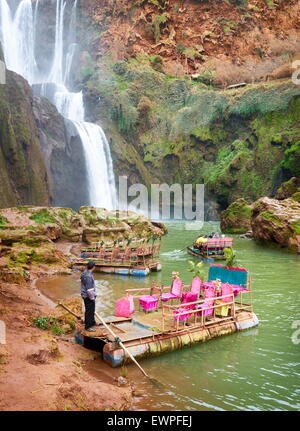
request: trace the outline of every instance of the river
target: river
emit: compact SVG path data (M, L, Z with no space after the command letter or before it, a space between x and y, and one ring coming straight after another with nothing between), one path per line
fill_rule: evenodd
M258 245L252 240L235 238L234 243L239 265L249 269L252 280L254 310L260 321L260 325L252 330L209 341L190 348L143 361L142 365L148 373L162 383L164 390L157 388L140 374L133 365L128 365L128 376L136 381L139 394L133 408L138 410L300 410L300 332L297 337L296 326L300 327L300 256L269 246ZM101 290L97 308L104 316L114 313L115 301L122 296L125 289L151 285L153 280L161 281L169 284L172 270L179 271L184 283L190 283L192 276L188 269L187 261L192 259L186 252L179 250L195 238L197 232L185 230L183 223L168 223L169 233L162 241L161 258L163 269L161 273L152 274L146 278L134 278L97 274L95 278ZM69 277L59 277L38 283L38 287L53 300L58 300L73 294L78 294L79 286L79 274ZM101 379L101 375L111 372L108 365L104 364L99 358L90 365L90 371ZM203 231L207 233L218 230L218 224L210 222L205 224ZM100 280L108 281L104 287ZM112 371L118 375L119 371Z

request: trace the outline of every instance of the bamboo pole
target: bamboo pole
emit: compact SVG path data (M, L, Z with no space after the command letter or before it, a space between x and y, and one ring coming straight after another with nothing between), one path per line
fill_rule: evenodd
M150 379L150 378L148 375L136 360L132 355L128 349L126 348L122 342L123 341L119 341L119 344L124 351L130 358L138 367L144 375ZM105 322L100 315L96 312L95 311L95 315L97 318L104 326L115 339L117 339L116 335L115 334L112 330Z

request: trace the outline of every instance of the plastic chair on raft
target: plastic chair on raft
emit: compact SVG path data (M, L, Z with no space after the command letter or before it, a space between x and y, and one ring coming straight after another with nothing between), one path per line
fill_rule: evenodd
M202 283L201 279L199 277L195 277L192 279L191 290L187 292L182 292L182 302L187 302L185 301L184 301L186 297L189 293L195 294L197 295L195 300L199 299Z
M121 260L120 255L120 249L117 245L116 247L113 247L110 258L111 263L116 262Z
M158 302L161 296L161 288L158 284L153 284L152 288L150 290L150 294L139 297L139 305L147 312L155 311L156 310L158 306ZM158 295L153 295L154 290L158 290Z
M196 316L202 317L202 313L204 317L205 318L212 315L214 309L208 307L213 307L214 303L215 294L215 290L213 286L210 286L205 289L205 299L204 303L198 306L199 311Z
M220 304L220 307L215 308L215 312L216 316L227 317L228 315L229 310L230 306L229 303L232 303L233 299L233 290L232 286L228 283L222 283L221 290L221 296L227 296L226 297L219 300L216 300L216 305ZM231 295L229 296L226 295Z
M161 301L166 302L170 300L179 299L181 299L182 295L183 283L179 278L175 278L177 279L173 280L170 292L162 293L161 297Z
M187 292L183 292L182 295L182 299L181 304L184 306L173 311L174 316L174 320L183 321L187 320L191 315L192 314L187 311L191 310L195 310L196 304L189 304L196 301L199 299L202 282L200 278L198 277L194 277L192 281L191 288L191 290ZM186 314L180 314L186 311L187 312ZM188 304L185 307L184 304ZM179 313L180 315L178 316Z
M174 316L174 320L183 321L187 320L191 315L192 313L188 312L193 309L194 311L196 304L189 304L198 300L199 295L196 291L196 293L190 292L184 292L186 293L184 297L183 299L182 297L182 303L181 303L183 306L173 311ZM181 313L185 313L186 314L181 314ZM188 305L183 305L186 304Z

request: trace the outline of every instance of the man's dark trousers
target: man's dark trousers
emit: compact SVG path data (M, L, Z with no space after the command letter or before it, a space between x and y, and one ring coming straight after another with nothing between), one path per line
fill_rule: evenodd
M95 307L95 300L92 300L88 298L84 298L85 310L85 328L86 330L95 325L96 325L95 318L94 319Z

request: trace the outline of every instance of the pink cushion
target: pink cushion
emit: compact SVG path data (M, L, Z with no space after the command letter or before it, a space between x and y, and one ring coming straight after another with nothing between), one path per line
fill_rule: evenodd
M177 296L172 293L168 292L169 293L163 293L161 296L161 300L163 301L167 301L171 299L175 299L180 297L178 296Z
M158 298L153 296L143 296L139 298L139 302L142 307L147 311L151 311L156 309L158 304Z
M185 292L185 295L183 297L182 304L188 303L191 302L197 301L198 296L197 293L187 292Z
M213 301L206 301L198 307L199 309L199 313L196 313L201 316L203 311L203 308L209 307L213 305ZM213 312L213 308L205 310L204 311L204 316L211 315Z

